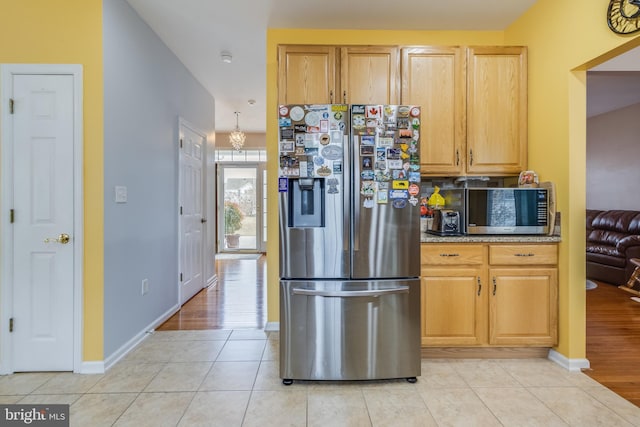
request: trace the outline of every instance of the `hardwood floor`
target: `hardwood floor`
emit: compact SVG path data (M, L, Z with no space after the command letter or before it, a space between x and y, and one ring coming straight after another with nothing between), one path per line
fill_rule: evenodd
M632 295L606 283L599 283L596 289L587 291L586 298L587 311L586 326L587 330L586 347L586 355L590 362L592 368L583 372L639 407L640 404L640 304L630 299ZM157 330L231 329L246 328L263 329L266 324L266 255L256 260L216 260L218 279L217 285L200 292L184 305L181 310L160 326Z
M586 292L586 329L586 354L592 369L582 371L592 378L636 405L640 407L640 304L630 299L633 295L609 284L598 282L598 288Z
M191 330L214 329L236 329L243 328L264 329L267 320L266 303L266 255L262 255L258 260L232 259L216 260L216 269L218 277L217 285L202 290L190 300L174 315L158 328L158 330Z

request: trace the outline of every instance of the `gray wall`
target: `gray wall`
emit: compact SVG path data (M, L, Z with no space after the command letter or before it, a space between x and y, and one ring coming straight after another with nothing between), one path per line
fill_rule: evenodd
M104 108L105 112L104 159L105 206L104 213L104 313L104 355L106 359L178 303L177 203L178 197L178 119L181 117L212 136L214 131L214 99L193 77L175 56L124 0L104 0ZM128 203L119 204L114 203L114 185L128 188ZM150 280L150 292L144 296L140 295L142 279Z
M588 118L587 125L586 205L588 209L598 209L602 210L615 209L640 210L640 202L637 187L640 182L640 168L638 162L640 155L640 134L638 130L638 117L640 117L640 103L625 108Z

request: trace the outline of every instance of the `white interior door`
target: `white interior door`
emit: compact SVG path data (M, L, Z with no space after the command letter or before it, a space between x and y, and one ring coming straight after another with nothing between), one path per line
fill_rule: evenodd
M180 159L179 186L180 201L179 240L180 304L183 304L204 287L204 275L203 252L204 235L203 231L206 220L204 216L203 165L206 143L206 137L181 121L180 126Z
M10 117L13 122L13 140L9 141L13 149L13 257L12 358L14 371L71 371L74 367L74 108L74 75L14 75L12 85L14 112Z

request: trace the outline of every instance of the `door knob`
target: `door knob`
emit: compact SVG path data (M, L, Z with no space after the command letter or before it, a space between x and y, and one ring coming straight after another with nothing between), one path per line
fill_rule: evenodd
M69 243L70 239L70 237L67 233L62 233L56 238L48 238L44 239L45 244L46 243L58 243L65 244Z

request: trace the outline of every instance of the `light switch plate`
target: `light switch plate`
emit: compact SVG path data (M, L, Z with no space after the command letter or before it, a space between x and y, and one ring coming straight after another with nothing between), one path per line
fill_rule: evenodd
M125 186L115 186L115 202L118 203L126 203L127 201L127 187Z

